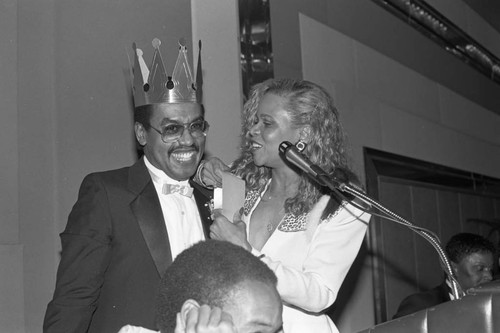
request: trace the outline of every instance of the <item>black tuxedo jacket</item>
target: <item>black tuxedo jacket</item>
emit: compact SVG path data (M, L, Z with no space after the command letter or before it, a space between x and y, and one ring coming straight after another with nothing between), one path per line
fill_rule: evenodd
M450 301L449 291L445 281L439 285L432 289L422 292L410 295L403 300L400 305L396 313L393 317L394 319L437 305L445 302Z
M79 192L78 199L69 216L66 228L61 234L62 252L53 300L48 304L44 322L44 332L83 332L116 333L122 326L129 324L157 330L155 323L155 302L160 278L172 261L167 231L158 196L144 162L142 158L132 166L116 170L89 174L83 181ZM209 204L211 192L191 182L194 189L194 195L207 239L211 222Z

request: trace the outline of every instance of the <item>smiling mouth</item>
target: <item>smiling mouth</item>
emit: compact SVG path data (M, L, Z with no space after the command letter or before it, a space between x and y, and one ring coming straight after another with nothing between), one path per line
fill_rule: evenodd
M251 148L252 150L256 150L262 148L263 146L261 144L254 142L251 143Z
M191 151L189 152L175 152L170 155L177 161L177 162L182 163L190 162L196 158L196 151Z

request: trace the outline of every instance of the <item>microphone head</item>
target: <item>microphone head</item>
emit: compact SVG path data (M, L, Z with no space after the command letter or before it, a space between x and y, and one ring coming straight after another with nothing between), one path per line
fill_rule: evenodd
M283 141L279 146L279 150L281 154L283 154L284 159L290 163L297 167L303 171L315 177L318 173L312 169L314 165L306 156L299 152L299 151L294 145L287 141Z
M292 143L291 143L287 141L283 141L279 146L279 152L283 154L284 154L292 147L293 147Z

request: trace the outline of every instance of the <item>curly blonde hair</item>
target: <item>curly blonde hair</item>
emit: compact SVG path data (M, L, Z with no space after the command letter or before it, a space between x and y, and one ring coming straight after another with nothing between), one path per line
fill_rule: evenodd
M248 100L245 104L242 115L241 155L232 165L231 170L245 180L247 185L247 191L262 189L271 177L271 169L264 166L257 167L254 163L248 133L255 123L257 110L264 95L271 94L281 97L284 101L282 105L289 115L293 126L298 128L308 125L310 129L307 146L303 153L315 164L328 173L332 173L335 167L340 167L349 171L345 145L345 138L339 119L339 115L332 98L323 87L308 81L289 79L270 79L254 86ZM284 206L286 212L298 215L309 211L323 193L322 188L315 183L303 172L299 170L300 180L298 187L301 191L293 197L287 199Z

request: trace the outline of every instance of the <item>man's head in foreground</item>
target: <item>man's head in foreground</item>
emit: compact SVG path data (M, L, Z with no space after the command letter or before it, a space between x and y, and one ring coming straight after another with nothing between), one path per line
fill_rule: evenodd
M492 280L492 271L494 262L495 248L493 244L488 240L480 235L469 233L459 233L450 238L446 246L446 251L457 279L461 287L465 291L471 288Z
M185 321L189 311L202 305L219 308L231 316L234 326L238 333L249 333L254 332L271 333L280 332L282 324L282 303L276 288L277 280L273 272L257 258L243 248L224 241L207 240L196 244L179 255L167 270L160 284L157 311L157 320L161 333L174 333L177 313L180 313L181 318Z

